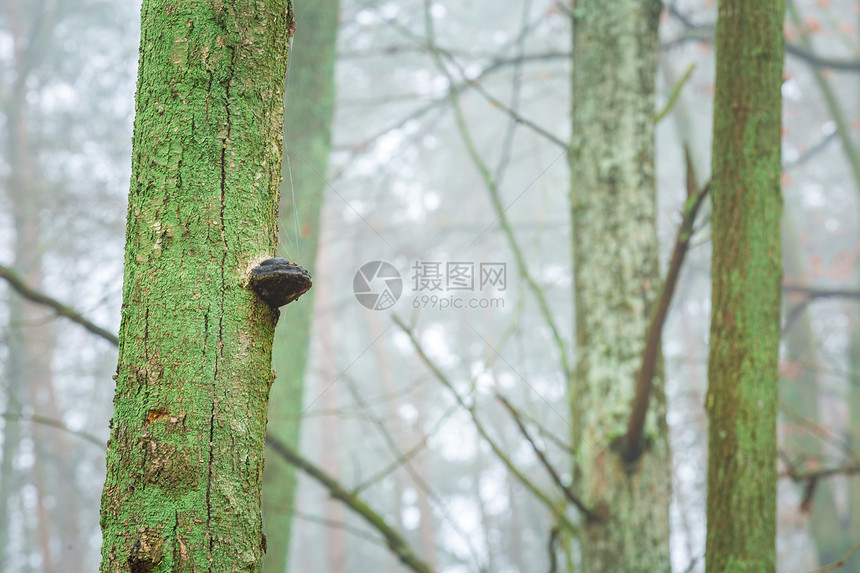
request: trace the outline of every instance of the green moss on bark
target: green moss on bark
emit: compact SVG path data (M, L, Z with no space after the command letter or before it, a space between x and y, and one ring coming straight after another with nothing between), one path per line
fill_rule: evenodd
M712 182L713 216L712 306L707 407L709 416L708 527L706 558L708 571L774 571L775 565L776 501L776 420L778 404L778 361L781 290L781 264L780 227L782 208L780 181L781 74L783 57L782 26L784 7L782 0L759 2L721 0L719 8Z
M260 571L262 567L260 496L267 403L271 384L271 347L275 324L274 313L245 286L250 268L275 254L286 44L290 5L284 1L254 2L243 0L188 3L159 0L144 0L127 234L117 382L101 518L103 532L102 571Z

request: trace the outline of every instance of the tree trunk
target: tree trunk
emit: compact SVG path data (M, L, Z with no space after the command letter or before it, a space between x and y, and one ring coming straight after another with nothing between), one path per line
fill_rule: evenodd
M578 1L574 10L573 141L570 158L572 178L571 193L578 367L571 385L572 420L576 450L574 482L587 506L601 518L585 522L580 539L583 571L669 571L669 510L671 482L662 369L658 368L645 429L645 451L633 464L625 463L620 453L634 392L635 377L640 367L650 309L659 285L654 172L654 100L658 19L661 7L657 0L613 0L609 2Z
M780 332L781 270L780 224L782 208L780 184L781 105L783 0L748 2L741 0L720 0L716 37L717 57L712 180L713 213L712 310L710 335L709 386L706 407L709 417L709 452L706 567L708 571L775 571L776 479L776 422L778 406L778 356Z
M296 15L297 25L286 95L287 107L284 122L286 148L282 171L281 242L288 256L300 256L303 264L313 275L320 233L320 215L324 196L334 102L334 68L339 7L339 0L323 0L304 4ZM312 323L313 296L303 304L291 306L287 311L289 328L283 325L276 329L273 364L278 377L272 391L268 432L291 447L298 448L302 401ZM264 473L263 509L268 545L265 566L267 570L277 573L287 570L293 504L296 486L296 470L279 457L272 457Z
M122 316L114 409L107 455L107 476L101 506L103 572L260 571L266 543L261 531L260 498L267 403L272 382L271 348L278 311L248 288L250 270L275 253L285 68L292 7L289 1L214 0L194 4L144 0L126 246Z

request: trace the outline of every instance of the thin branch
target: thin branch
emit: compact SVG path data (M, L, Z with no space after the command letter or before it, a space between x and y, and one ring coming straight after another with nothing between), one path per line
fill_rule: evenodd
M414 348L422 361L434 374L437 378L452 394L459 405L470 414L473 423L480 436L486 441L496 455L509 471L530 491L547 506L559 522L572 532L576 532L577 528L567 517L562 509L558 508L549 495L538 488L513 462L502 447L493 440L477 416L474 407L468 405L450 381L439 368L427 355L410 328L405 325L399 317L395 315L393 320L409 338Z
M530 129L563 149L568 149L568 144L557 136L519 114L518 112L505 104L493 96L476 80L467 80L467 84L475 89L475 91L495 107L509 116L513 121Z
M30 301L52 308L57 315L62 316L76 323L92 333L104 339L113 345L118 346L119 341L116 335L86 319L81 314L53 298L32 288L11 268L0 265L0 278L6 280L9 285L22 296Z
M511 152L514 142L514 137L518 123L513 117L507 126L501 147L501 153L496 167L495 178L497 182L501 182L506 171L510 164ZM531 0L522 1L521 23L520 29L514 41L517 56L523 56L525 49L525 41L529 32L528 18L531 11ZM518 110L522 92L522 62L514 65L511 77L511 93L508 107L513 111ZM453 56L449 56L454 62Z
M340 529L357 537L381 547L386 547L385 543L376 536L369 532L349 525L347 523L291 509L287 510L293 517L335 529Z
M682 222L678 231L667 275L659 291L658 299L652 307L651 314L641 366L637 376L635 392L626 432L623 457L628 461L636 460L643 451L642 437L659 352L661 346L662 332L691 238L697 213L709 191L710 183L706 183L700 191L695 190L695 179L692 175L692 162L689 146L684 147L687 166L687 187L688 197L684 208Z
M805 295L808 299L829 298L837 298L860 299L860 291L848 289L831 289L824 287L816 287L790 286L786 285L782 287L784 292L789 293L797 293Z
M830 289L821 287L783 286L783 293L794 293L804 295L805 298L796 304L788 313L785 319L782 329L783 336L811 303L817 300L832 298L843 298L852 300L856 300L860 299L860 291L855 290L837 289Z
M381 471L355 486L350 493L357 495L376 480L402 466L418 489L426 494L435 511L459 536L468 549L471 557L477 568L481 570L481 558L466 532L460 526L454 518L444 498L438 494L413 466L410 459L426 446L427 436L433 435L439 427L456 408L455 404L439 418L425 435L423 439L407 453L403 453L382 419L372 413L372 409L357 390L351 378L347 378L347 387L356 403L362 408L362 415L372 423L383 438L391 454L395 457L395 461Z
M828 443L839 448L849 459L860 459L856 452L853 449L850 442L845 437L841 436L830 430L825 426L801 415L780 400L779 405L780 410L789 418L799 423L811 433L819 436Z
M39 415L26 415L22 413L10 412L1 412L0 418L15 422L30 422L48 426L59 429L68 433L79 437L103 449L105 448L105 441L87 432L72 429L60 420Z
M860 549L860 541L858 541L843 557L836 561L823 567L814 570L809 573L824 573L844 566L851 557L855 553Z
M532 449L555 483L562 491L567 499L580 510L589 521L599 521L598 516L588 509L585 505L562 480L560 476L546 457L545 453L536 443L528 431L516 410L504 396L497 394L496 396L506 408L513 418L521 433L529 443Z
M519 272L531 291L537 302L544 319L551 331L560 355L562 370L565 376L569 378L572 372L566 344L556 323L543 291L529 272L528 265L506 215L507 208L502 203L497 184L488 167L478 151L467 125L459 100L459 92L451 89L448 95L454 112L457 125L470 157L481 174L490 197L497 219L503 230L515 258ZM443 62L440 50L436 47L435 34L429 9L429 2L425 0L425 24L427 31L427 43L439 70L449 81L449 85L454 85L454 80Z
M556 547L560 530L557 526L553 526L550 531L550 535L548 545L549 560L550 562L549 573L557 573L557 562Z
M823 57L814 53L808 45L797 45L785 41L785 52L809 64L815 68L828 68L836 71L853 72L860 72L860 60L849 60ZM714 24L697 25L672 4L666 6L669 13L689 30L692 34L674 40L668 45L672 45L688 41L695 41L713 43Z
M695 68L695 63L692 63L675 85L663 109L656 115L654 120L655 124L658 123L667 115L674 105L683 87L691 76Z
M839 475L851 475L860 473L860 461L852 461L836 467L822 468L811 470L798 470L793 467L789 467L786 471L781 474L781 477L786 477L796 481L803 481L805 480L831 477Z
M543 436L553 443L562 450L572 455L575 455L575 451L572 446L541 425L541 423L532 416L525 412L518 411L519 416L535 426L541 434Z
M813 67L812 72L821 92L828 110L836 127L836 132L841 142L853 176L855 185L860 189L860 156L852 138L850 125L843 108L831 83L825 76L821 69ZM802 46L811 52L812 46L809 33L803 24L803 20L796 3L788 2L786 6L786 13L791 22L798 27L800 32L799 37Z
M328 490L330 496L341 501L380 533L388 546L398 557L405 566L417 573L433 573L432 569L417 556L403 537L386 523L384 519L357 496L352 494L338 482L281 441L267 434L265 443L276 453L282 457L289 463L298 467Z
M782 167L785 172L796 168L804 164L826 149L838 136L838 132L835 130L825 135L818 143L806 149L806 151L793 160L785 161Z

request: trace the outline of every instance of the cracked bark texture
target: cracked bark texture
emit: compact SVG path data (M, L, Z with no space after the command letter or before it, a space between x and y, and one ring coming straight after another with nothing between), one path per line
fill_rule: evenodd
M144 0L126 242L122 316L114 407L101 512L103 572L261 571L263 547L260 494L267 404L272 381L271 348L277 315L246 286L251 268L275 254L281 155L283 93L291 4L284 0L217 0L198 2Z
M641 365L650 309L659 286L654 169L654 100L658 19L661 7L659 0L579 0L573 10L573 139L570 156L577 367L570 387L573 435L576 446L574 487L589 508L604 519L584 522L579 537L582 571L670 572L669 538L670 454L667 435L662 367L657 368L644 433L645 451L633 464L624 463L621 454L638 371Z
M718 9L712 181L712 303L707 403L709 431L706 567L709 572L775 570L778 368L782 267L780 238L782 205L781 188L781 92L783 53L782 22L785 8L783 0L760 1L721 0Z

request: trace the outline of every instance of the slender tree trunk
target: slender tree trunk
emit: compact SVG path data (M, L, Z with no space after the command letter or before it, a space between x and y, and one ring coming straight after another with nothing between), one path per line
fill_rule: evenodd
M335 306L331 280L324 280L318 288L315 314L320 332L317 338L319 345L319 388L316 393L320 397L319 402L322 409L327 412L336 412L339 405L339 385L331 383L339 378L335 359L335 332L337 331L334 310ZM319 430L320 467L328 475L340 480L341 474L341 421L338 415L328 414ZM329 573L346 573L348 563L346 531L339 527L327 527L325 539L325 570ZM329 497L323 502L325 519L333 523L345 523L344 506L340 500ZM318 252L318 266L324 276L331 277L333 268L330 251L327 246L322 246Z
M292 8L289 1L214 0L194 3L144 0L126 245L122 316L114 409L107 455L107 475L101 507L102 572L261 571L265 547L260 511L266 412L272 379L271 348L278 311L248 288L250 270L275 253L285 67Z
M776 422L778 406L778 361L782 276L780 234L782 203L780 186L781 92L783 53L782 29L784 9L783 0L760 1L720 0L716 35L717 61L712 170L713 217L712 306L709 365L709 387L706 405L709 416L708 526L706 561L707 571L775 571L776 479Z
M284 120L285 138L285 155L282 169L281 200L281 242L287 258L300 257L303 264L313 275L321 227L321 210L324 197L334 102L334 68L339 7L339 0L322 0L302 4L296 16L297 25L290 56L291 62L286 95L287 107ZM276 329L273 366L278 375L270 403L268 432L294 449L298 447L304 383L311 334L312 292L309 300L300 305L290 306L286 311L288 327L282 326ZM278 457L272 457L264 473L263 510L268 543L265 565L267 570L277 573L287 570L293 504L296 486L296 469Z
M671 483L662 368L658 368L645 429L646 448L634 464L623 462L620 451L634 393L635 378L641 363L650 308L659 285L654 174L654 99L658 21L661 5L657 0L579 0L573 11L574 64L573 83L573 143L570 156L572 177L571 192L575 291L577 368L571 387L573 438L576 445L575 482L585 502L601 519L585 522L580 539L583 571L669 571L669 510Z

